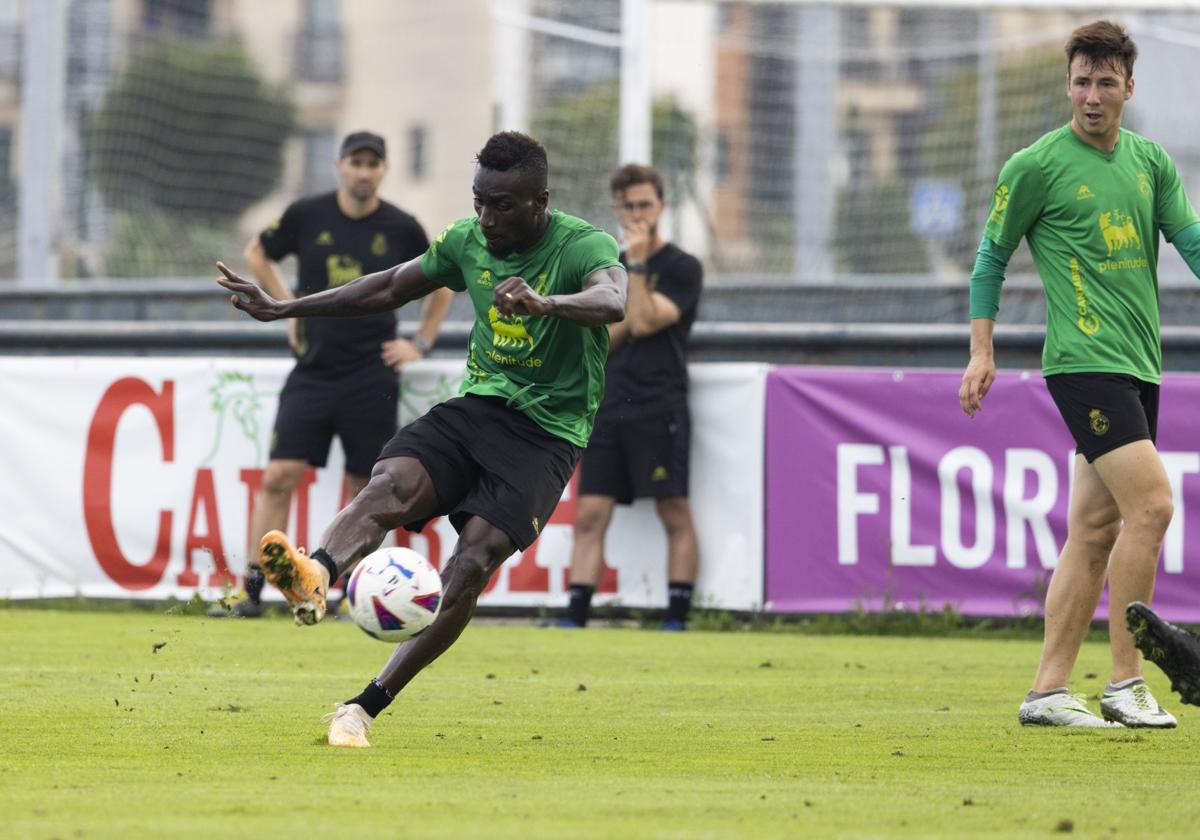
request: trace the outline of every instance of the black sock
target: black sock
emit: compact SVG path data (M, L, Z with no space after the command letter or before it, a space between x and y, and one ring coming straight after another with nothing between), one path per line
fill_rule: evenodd
M591 600L596 587L582 584L570 584L569 589L568 619L580 626L586 626L590 612Z
M261 593L264 586L265 579L261 568L256 566L252 566L247 569L245 577L244 588L249 600L256 604L261 604Z
M332 557L323 548L319 548L312 553L311 557L321 563L325 568L329 575L329 585L332 587L339 577L337 566Z
M691 606L694 584L687 582L670 581L668 587L669 598L667 620L676 622L685 623Z
M360 694L346 702L346 704L358 704L374 719L394 700L394 695L387 691L377 679L373 679Z

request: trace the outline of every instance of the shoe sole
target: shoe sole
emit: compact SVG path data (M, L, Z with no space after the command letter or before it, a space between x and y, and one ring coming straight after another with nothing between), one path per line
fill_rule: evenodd
M1106 721L1115 722L1126 728L1170 729L1176 728L1178 722L1163 723L1161 724L1144 722L1132 719L1127 719L1120 715L1106 712L1102 709L1102 715Z
M1182 702L1200 707L1200 672L1196 663L1176 662L1176 657L1185 653L1179 647L1186 647L1182 631L1164 621L1144 604L1134 601L1126 609L1126 625L1132 636L1136 646L1145 658L1155 663L1170 679L1171 689L1179 695Z
M272 531L264 536L260 544L260 564L267 580L280 590L291 606L296 623L302 625L311 625L320 621L327 611L321 585L305 581L305 570L299 568L292 549L285 535L278 531ZM298 589L303 586L306 591Z

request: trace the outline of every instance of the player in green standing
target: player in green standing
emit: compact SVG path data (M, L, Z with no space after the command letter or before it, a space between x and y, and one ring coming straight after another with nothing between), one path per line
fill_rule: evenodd
M380 544L389 530L402 526L418 531L432 517L447 515L460 537L442 571L444 587L441 611L430 629L398 648L377 678L333 713L327 740L331 745L365 747L371 722L413 678L452 644L465 627L488 580L511 554L532 544L550 517L587 443L603 392L609 325L624 318L627 279L614 238L582 220L550 209L545 148L527 135L506 131L490 138L477 157L473 186L476 215L449 225L421 257L330 290L294 300L277 300L221 265L220 284L235 293L233 304L263 322L287 317L348 316L390 310L444 287L468 293L477 315L469 339L467 373L458 397L442 403L399 431L383 449L366 487L335 519L311 557L295 550L281 531L268 532L260 544L260 561L267 579L282 590L300 624L314 624L325 615L327 586Z
M1160 549L1173 512L1170 484L1155 445L1161 362L1156 268L1160 234L1174 245L1200 277L1200 219L1189 203L1172 160L1160 146L1120 127L1124 105L1134 92L1133 67L1138 48L1122 27L1106 20L1075 29L1065 45L1068 68L1065 88L1072 105L1072 120L1013 155L1002 169L971 279L971 347L959 394L962 410L974 417L995 378L992 335L1005 268L1022 237L1026 239L1045 290L1048 317L1042 367L1048 389L1077 445L1067 536L1046 597L1044 646L1033 686L1018 711L1022 724L1079 727L1127 726L1168 728L1177 725L1174 717L1159 706L1142 679L1142 662L1123 620L1127 603L1151 600ZM1097 715L1068 691L1069 677L1108 576L1112 672Z

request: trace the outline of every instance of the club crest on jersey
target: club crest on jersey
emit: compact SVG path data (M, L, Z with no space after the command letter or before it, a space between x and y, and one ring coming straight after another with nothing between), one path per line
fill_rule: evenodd
M382 256L386 254L388 250L387 236L381 232L376 233L371 243L370 250L374 256Z
M1089 411L1089 422L1092 433L1097 436L1102 436L1106 434L1111 426L1108 418L1100 412L1099 408L1094 408Z
M1141 251L1142 242L1130 216L1122 211L1114 209L1100 214L1098 222L1106 243L1108 256L1112 256L1115 251L1135 247Z
M1138 172L1138 186L1139 192L1142 197L1149 198L1152 194L1152 187L1147 173L1143 172Z

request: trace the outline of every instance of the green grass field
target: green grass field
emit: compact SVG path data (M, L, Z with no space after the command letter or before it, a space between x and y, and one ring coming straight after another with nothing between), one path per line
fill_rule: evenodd
M1152 687L1181 720L1178 730L1082 732L1022 729L1015 709L1032 675L1040 646L1033 640L898 638L731 632L677 634L606 628L578 632L477 623L378 720L371 750L335 750L324 745L321 715L372 677L391 650L341 621L300 629L285 620L217 621L183 615L1 610L0 835L16 837L216 837L288 835L338 837L941 837L1062 836L1146 838L1197 835L1200 710L1178 705L1157 669L1147 666ZM1103 687L1108 651L1089 641L1077 667L1077 688L1093 695Z

